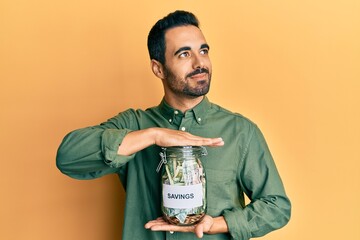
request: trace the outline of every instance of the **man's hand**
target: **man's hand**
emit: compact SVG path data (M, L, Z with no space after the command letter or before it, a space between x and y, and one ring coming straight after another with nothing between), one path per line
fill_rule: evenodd
M209 146L214 147L223 146L224 142L222 138L206 138L198 136L193 135L189 133L178 130L174 130L165 128L149 128L146 129L135 131L128 133L124 138L118 150L118 154L123 155L130 155L139 151L151 145L155 144L162 147L179 146Z
M224 144L223 139L221 138L206 138L198 136L193 135L187 132L176 130L169 129L165 128L154 128L153 130L155 131L154 138L155 141L154 144L164 147L177 146L210 146L214 147L219 146L223 146Z
M211 229L214 223L214 219L210 216L206 215L201 222L195 225L191 226L178 226L167 223L162 217L160 217L155 220L149 221L145 226L146 229L149 229L153 231L159 231L180 232L191 232L195 233L198 238L202 238L204 233L210 233L210 229Z

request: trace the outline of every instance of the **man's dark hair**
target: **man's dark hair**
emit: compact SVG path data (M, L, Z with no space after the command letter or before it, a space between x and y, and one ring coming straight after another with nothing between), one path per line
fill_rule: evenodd
M165 35L166 31L172 28L180 26L192 25L199 28L199 22L195 15L186 11L178 10L169 14L163 18L158 21L152 28L149 33L148 38L147 44L150 57L150 59L154 59L158 61L163 64L165 64L165 52L166 48L165 39Z

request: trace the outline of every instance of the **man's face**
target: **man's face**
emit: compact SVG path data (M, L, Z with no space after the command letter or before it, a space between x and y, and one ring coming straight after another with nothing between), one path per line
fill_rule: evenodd
M164 81L165 89L174 93L175 94L194 98L195 97L202 96L208 93L210 85L212 69L211 66L211 62L208 55L209 47L200 29L191 25L183 26L173 28L167 31L165 35L166 50L165 52Z

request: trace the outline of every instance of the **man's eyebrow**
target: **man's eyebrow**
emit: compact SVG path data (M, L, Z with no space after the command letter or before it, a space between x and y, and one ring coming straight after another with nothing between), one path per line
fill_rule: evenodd
M191 48L186 46L184 47L182 47L177 50L174 54L174 56L183 51L190 50L191 50Z
M200 49L204 49L205 48L209 50L210 48L210 46L209 45L205 43L206 44L202 44L200 48Z

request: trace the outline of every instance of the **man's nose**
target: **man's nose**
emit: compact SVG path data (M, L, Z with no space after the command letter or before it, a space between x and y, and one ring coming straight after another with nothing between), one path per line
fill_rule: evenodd
M193 56L193 67L194 69L199 68L203 68L204 66L204 60L202 56L198 54L197 54Z

